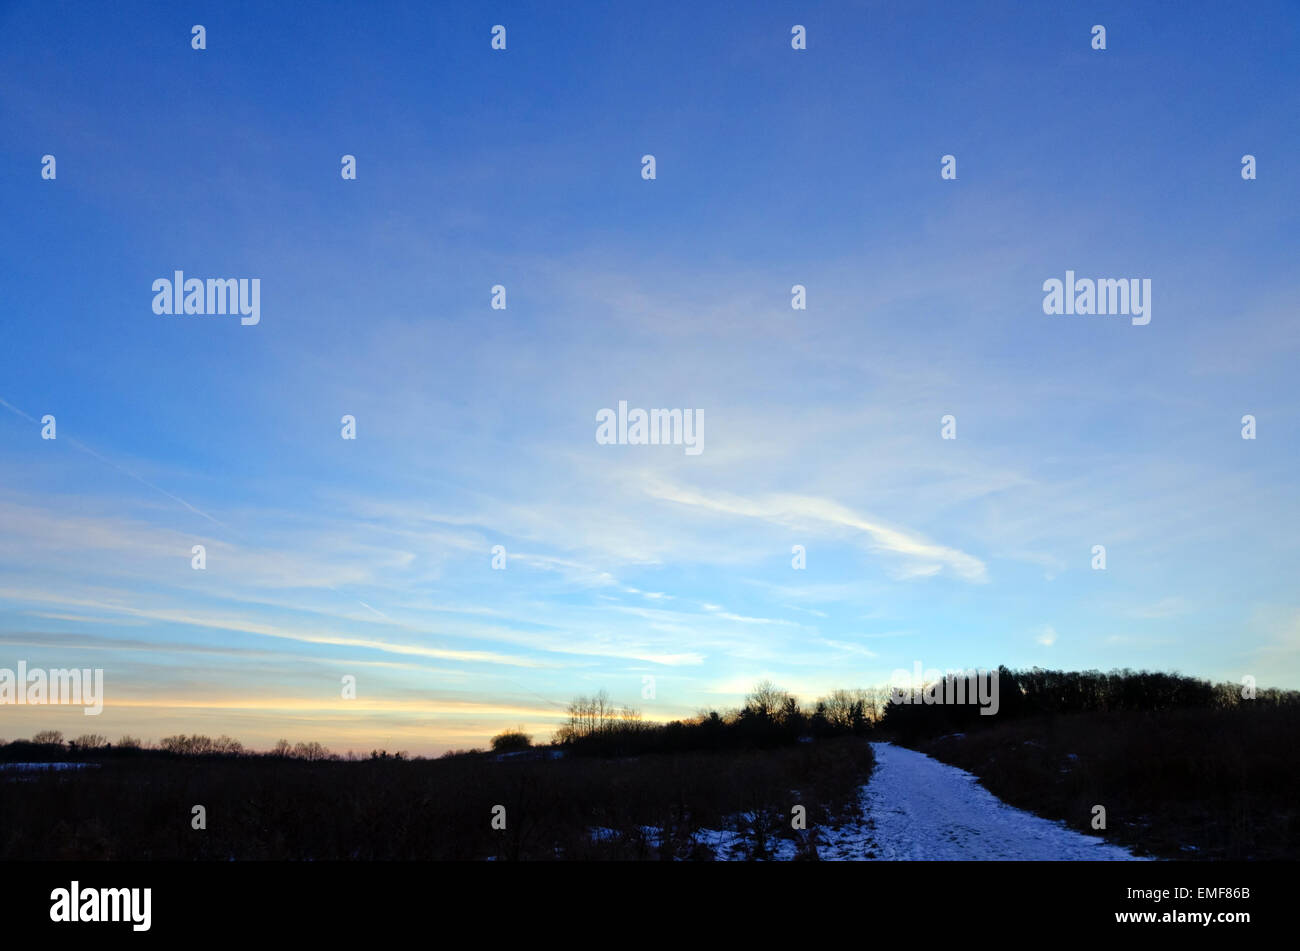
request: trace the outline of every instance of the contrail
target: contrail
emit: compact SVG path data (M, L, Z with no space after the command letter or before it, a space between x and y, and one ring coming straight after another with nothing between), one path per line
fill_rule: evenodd
M568 704L559 703L536 693L521 683L510 678L502 678L509 682L516 685L526 692L545 703L549 704L559 709L567 709Z
M135 474L83 444L76 439L65 437L73 446L88 454L142 484L158 492L196 514L225 529L230 529L228 526L175 495ZM40 425L40 421L0 397L0 404L33 424Z
M391 620L388 615L387 615L365 602L358 599L358 603L359 603L377 615L387 620ZM333 591L335 586L329 586Z

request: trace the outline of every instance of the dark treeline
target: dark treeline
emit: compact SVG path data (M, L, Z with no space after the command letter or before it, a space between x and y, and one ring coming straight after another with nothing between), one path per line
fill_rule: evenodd
M1300 705L1300 692L1269 689L1251 690L1240 684L1211 682L1174 673L1122 670L1102 671L1014 670L999 666L994 698L996 714L982 714L978 697L990 697L989 673L957 675L956 679L966 703L933 702L943 697L943 683L926 688L919 686L903 693L911 702L886 704L880 727L906 740L961 730L998 725L1025 718L1085 713L1150 713L1180 709L1228 710Z
M1001 666L994 681L987 672L968 672L948 679L946 697L944 680L896 692L890 688L839 690L809 706L767 681L758 684L740 709L725 713L707 712L688 720L659 723L644 722L637 711L612 705L604 693L570 703L568 720L555 734L554 743L578 755L616 756L695 750L772 748L823 737L886 734L906 741L1028 718L1083 713L1147 713L1178 709L1224 710L1252 706L1258 708L1300 703L1300 692L1271 689L1252 691L1238 684L1211 682L1174 673L1122 670L1102 671L1014 670Z
M824 738L882 734L907 742L1029 718L1084 713L1147 713L1179 709L1220 710L1300 705L1300 692L1264 688L1251 692L1239 684L1211 682L1174 673L1122 670L1102 671L1014 670L1001 666L993 684L987 671L962 674L899 692L887 687L835 691L809 705L767 680L756 685L738 710L704 711L689 719L661 722L645 721L638 710L615 705L604 691L569 703L566 720L555 732L551 745L569 754L606 757L678 752L771 749ZM127 735L114 745L98 734L88 734L66 742L58 731L44 731L29 739L0 744L0 760L47 761L62 758L150 755L195 756L266 756L307 760L368 758L353 752L341 757L315 742L293 744L283 739L268 753L256 753L230 737L169 736L153 747ZM534 747L522 727L499 734L491 743L492 753L522 754ZM444 753L449 757L487 755L482 748ZM371 751L369 758L406 758L406 754Z
M837 690L804 708L795 697L767 680L756 685L738 710L702 712L693 718L662 723L643 720L639 711L614 705L604 690L592 697L580 697L568 704L568 718L555 732L551 747L570 755L603 757L663 753L771 750L804 741L868 735L880 717L885 690ZM227 736L171 735L153 745L125 736L115 746L101 735L89 735L65 742L59 731L43 731L30 740L0 741L0 761L45 762L62 759L96 759L143 755L222 758L237 757L273 757L314 761L329 759L366 759L352 752L340 757L316 742L292 744L282 739L270 752L256 752ZM502 732L490 740L492 754L541 754L522 727ZM483 748L445 752L442 758L475 758L489 755ZM408 758L406 753L370 752L369 759Z
M770 749L816 739L869 734L879 714L880 691L840 690L816 701L811 708L802 707L794 696L765 680L754 687L740 709L723 713L708 711L688 720L654 723L642 720L638 711L613 706L603 692L591 698L581 697L569 704L569 720L556 731L553 743L574 755L613 756L704 751Z
M301 742L293 744L281 738L272 750L262 753L246 748L241 742L225 735L214 737L199 734L187 735L181 734L165 737L155 745L125 734L115 744L102 734L86 734L66 740L60 730L45 730L35 734L29 739L18 739L8 742L0 740L0 762L22 762L43 763L67 760L89 760L149 757L206 757L221 758L258 756L272 758L309 760L340 759L318 742ZM387 752L374 751L371 758L388 758ZM354 754L348 754L351 759L359 758Z

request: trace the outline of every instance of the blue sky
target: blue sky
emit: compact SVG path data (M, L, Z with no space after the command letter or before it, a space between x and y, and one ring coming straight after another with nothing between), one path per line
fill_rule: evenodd
M1297 596L1297 183L1300 10L1269 1L1229 17L1212 4L515 4L83 6L0 4L0 286L4 291L0 405L0 666L104 667L107 705L98 720L73 709L0 708L0 738L35 732L228 733L258 747L285 735L342 749L467 747L517 723L546 737L571 696L601 690L657 720L733 704L763 676L804 696L886 682L897 667L1140 667L1300 688L1300 600ZM154 315L152 282L179 269L194 277L260 278L262 322ZM1065 274L1152 280L1152 321L1044 315L1042 283ZM702 410L705 449L596 444L596 412L619 404ZM808 50L790 49L791 25L807 26ZM1242 154L1257 156L1258 180L1241 179ZM790 309L794 283L807 286L808 310ZM357 677L357 700L340 699L340 677ZM495 23L507 26L507 50L489 49ZM957 180L939 178L943 154L957 157ZM191 570L192 545L207 546L207 570ZM357 180L340 178L342 155L357 156ZM42 415L56 416L58 439L40 439ZM190 49L194 23L207 27L207 50ZM342 415L356 416L357 440L340 439ZM1257 417L1258 439L1240 438L1242 415ZM488 306L493 284L507 287L507 309ZM1090 49L1095 23L1107 26L1107 50ZM57 157L57 179L41 180L42 155ZM957 417L957 439L939 438L944 414ZM1107 570L1090 569L1095 544L1107 546ZM791 568L791 546L806 546L807 569ZM657 179L640 177L645 153L656 155Z

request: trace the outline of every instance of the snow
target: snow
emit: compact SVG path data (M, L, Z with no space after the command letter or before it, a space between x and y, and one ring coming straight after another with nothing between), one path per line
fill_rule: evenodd
M974 775L912 750L877 741L872 746L877 760L871 779L859 792L861 818L831 828L817 827L796 834L805 843L811 833L818 858L824 861L910 860L1139 860L1129 850L1005 804L981 785ZM717 860L748 859L752 845L751 836L733 830L699 830L694 839L709 846ZM772 860L791 860L800 849L788 835L768 840ZM754 818L740 815L728 825L742 830Z
M752 826L758 818L750 812L738 816L732 824L737 827L723 830L699 829L692 835L693 841L705 845L712 850L715 860L722 861L752 859L755 846L754 834L739 830ZM768 835L766 842L767 861L791 861L798 852L798 845L792 838L774 835ZM799 832L800 837L806 837L807 832Z
M976 776L917 752L885 743L872 743L877 765L862 795L868 824L872 826L868 847L880 859L921 860L1134 860L1138 858L1126 849L1007 805L978 783Z
M0 763L0 769L12 769L21 771L44 770L58 770L77 769L89 767L96 767L100 764L94 763L68 762L17 762L15 763Z

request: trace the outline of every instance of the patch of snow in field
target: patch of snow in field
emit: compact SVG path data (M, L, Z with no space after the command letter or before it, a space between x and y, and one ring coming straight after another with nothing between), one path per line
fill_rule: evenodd
M45 770L58 770L77 769L91 767L98 767L99 763L65 762L48 762L20 763L0 763L0 769L10 769L22 771Z
M616 829L604 827L592 827L588 830L592 841L597 842L618 841L622 836L622 832Z
M706 845L713 853L715 860L720 861L747 860L751 858L754 847L753 835L730 829L718 830L702 829L696 831L692 837L694 841ZM789 861L795 858L798 851L796 843L790 839L768 836L766 860L773 861Z

